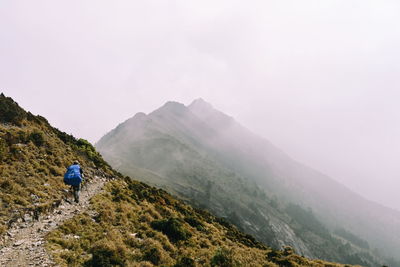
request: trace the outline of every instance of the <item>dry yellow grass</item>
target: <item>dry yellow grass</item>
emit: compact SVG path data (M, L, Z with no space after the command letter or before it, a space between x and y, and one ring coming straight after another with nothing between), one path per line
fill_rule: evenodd
M339 267L344 265L309 259L297 255L289 248L283 251L275 251L259 243L252 238L240 232L233 226L201 210L196 210L176 199L164 191L146 185L142 183L126 179L112 181L107 184L105 193L98 195L92 199L92 209L89 213L78 215L68 221L57 230L48 235L48 248L61 266L269 266L273 267L286 266ZM80 236L72 240L65 238L72 235ZM164 228L158 228L161 224Z

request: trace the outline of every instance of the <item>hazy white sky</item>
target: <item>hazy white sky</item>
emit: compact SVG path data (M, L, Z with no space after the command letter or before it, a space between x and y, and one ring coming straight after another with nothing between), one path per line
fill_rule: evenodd
M0 5L0 91L13 98L31 112L45 116L55 126L65 131L94 142L119 123L141 111L150 112L170 99L188 104L195 98L202 97L252 130L268 139L298 160L329 175L370 199L400 210L400 138L400 82L400 0L349 0L203 1L111 1L1 0Z

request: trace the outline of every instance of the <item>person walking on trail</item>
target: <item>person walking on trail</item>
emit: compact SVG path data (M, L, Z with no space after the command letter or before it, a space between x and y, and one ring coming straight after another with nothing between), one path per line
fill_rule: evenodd
M74 161L72 165L68 167L66 172L64 176L64 183L71 186L72 188L74 199L76 203L79 203L79 195L81 187L81 184L83 180L84 175L83 174L83 170L80 165L78 161Z

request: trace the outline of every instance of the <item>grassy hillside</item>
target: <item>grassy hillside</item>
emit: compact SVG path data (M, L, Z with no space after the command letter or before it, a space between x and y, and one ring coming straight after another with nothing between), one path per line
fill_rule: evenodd
M92 207L89 212L79 215L68 221L57 230L48 235L48 248L61 266L173 266L177 267L206 266L313 266L323 266L338 267L343 265L316 260L310 260L297 255L288 247L281 251L273 250L257 242L253 237L243 234L225 220L213 216L202 210L196 210L173 197L164 191L127 178L123 180L116 180L109 183L105 188L105 192L92 199Z
M35 116L19 107L17 103L1 94L0 99L0 227L0 235L16 222L31 219L47 212L59 204L61 199L65 196L66 187L63 182L63 175L67 166L71 164L73 160L79 160L86 171L88 179L96 175L101 176L115 174L108 165L95 150L91 144L82 139L77 140L73 137L50 126L46 119L40 116Z

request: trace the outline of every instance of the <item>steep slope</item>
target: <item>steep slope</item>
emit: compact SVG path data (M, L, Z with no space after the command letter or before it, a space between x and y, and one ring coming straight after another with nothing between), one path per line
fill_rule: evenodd
M12 99L0 94L0 208L0 236L16 223L31 220L49 212L58 206L65 196L67 187L63 184L63 176L65 169L74 160L79 160L84 167L89 180L95 176L109 176L115 173L88 142L82 139L77 139L50 126L46 119L39 116L35 116L19 107Z
M351 263L358 263L372 266L377 265L380 260L375 257L367 247L360 247L353 241L331 233L336 228L344 228L368 240L372 246L394 255L398 248L398 214L372 203L366 201L331 179L294 161L267 141L255 135L234 121L234 119L216 110L202 99L193 102L189 107L175 102L170 102L148 115L140 113L120 125L102 138L96 146L110 164L125 174L132 175L136 174L136 178L162 186L169 191L182 197L194 205L207 208L219 216L223 216L263 242L279 247L284 244L293 246L299 253L309 256ZM370 209L383 217L375 218L365 211ZM345 199L349 203L344 209L337 199ZM386 225L389 228L383 230L376 225ZM313 212L301 207L312 207ZM298 202L301 206L289 204ZM319 220L325 221L325 227Z
M280 192L280 196L313 208L323 220L333 228L338 226L347 228L358 235L367 239L370 243L393 256L397 256L400 248L400 213L364 199L332 179L295 161L280 151L267 141L255 135L234 121L229 117L214 109L208 104L201 100L192 103L189 107L190 111L205 121L209 122L220 133L216 144L220 153L219 159L238 171L254 179L267 189L271 187L271 177L279 180L281 183L273 183L273 190Z
M291 159L267 141L255 135L234 121L229 117L214 109L208 104L200 100L192 103L189 107L190 111L210 124L219 131L219 138L216 144L222 144L218 149L221 153L219 159L254 179L266 188L271 187L271 181L267 178L272 177L281 181L277 187L275 182L272 188L280 193L280 197L311 207L331 228L343 227L366 239L375 247L391 256L396 257L400 248L400 213L364 199L332 179ZM222 121L226 122L224 126L220 127Z
M316 260L310 260L293 253L290 247L278 252L263 245L250 236L242 233L236 228L224 220L213 216L202 210L195 209L174 198L166 192L132 180L128 177L124 178L118 173L110 168L87 141L78 140L50 126L44 118L30 114L22 109L10 98L0 95L1 163L1 185L0 190L2 230L0 249L0 266L183 266L319 266L343 267L343 265ZM60 182L66 166L77 158L85 168L89 182L83 191L80 205L68 203L64 194L67 188Z

